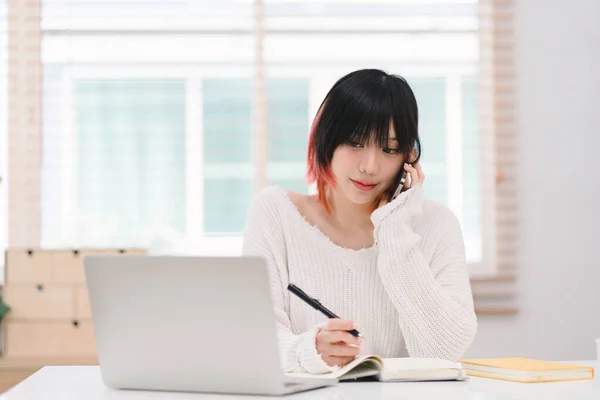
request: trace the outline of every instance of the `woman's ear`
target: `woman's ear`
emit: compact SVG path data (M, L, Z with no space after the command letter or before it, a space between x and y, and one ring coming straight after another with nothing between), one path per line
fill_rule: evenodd
M412 149L411 149L408 155L406 163L413 164L417 158L416 150L414 148Z

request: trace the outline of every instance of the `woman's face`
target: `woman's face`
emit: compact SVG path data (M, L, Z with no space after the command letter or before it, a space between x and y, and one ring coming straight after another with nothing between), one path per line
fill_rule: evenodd
M332 159L331 166L336 182L336 190L342 193L351 201L357 204L370 204L379 196L389 189L403 165L404 156L397 152L398 144L392 127L389 133L390 137L386 148L381 148L372 143L356 143L352 142L338 146L334 152Z

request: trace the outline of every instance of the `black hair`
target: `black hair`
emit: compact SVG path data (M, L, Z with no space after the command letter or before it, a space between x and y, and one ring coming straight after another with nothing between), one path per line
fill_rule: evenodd
M350 142L373 143L382 148L388 147L390 122L393 126L398 144L398 151L406 156L412 153L411 159L405 161L415 163L419 161L421 154L421 145L418 133L418 106L413 92L406 80L401 76L389 74L379 69L362 69L350 73L338 80L328 92L320 107L312 127L309 143L308 156L308 170L307 174L309 182L316 182L320 193L332 180L330 165L335 149L340 145Z

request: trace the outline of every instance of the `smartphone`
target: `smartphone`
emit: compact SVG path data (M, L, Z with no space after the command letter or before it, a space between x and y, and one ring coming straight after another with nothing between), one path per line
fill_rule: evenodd
M392 186L393 190L390 190L388 197L388 202L390 202L395 199L398 195L404 191L404 184L406 180L406 175L407 173L403 166L397 176Z

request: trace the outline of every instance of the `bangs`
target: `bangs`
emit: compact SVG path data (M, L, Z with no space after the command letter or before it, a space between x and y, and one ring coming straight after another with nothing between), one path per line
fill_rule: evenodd
M390 129L390 125L393 121L391 113L391 108L386 100L373 111L365 109L364 105L358 104L354 105L353 109L348 110L351 115L357 115L355 123L340 132L340 138L342 142L352 141L365 144L367 143L376 145L382 148L388 146ZM349 137L344 137L344 132Z
M350 141L355 142L374 145L380 148L387 148L391 139L396 139L398 144L397 148L402 153L407 153L415 145L408 136L401 133L407 130L405 118L401 113L393 113L394 107L391 106L391 99L385 99L381 104L377 105L370 110L359 104L356 105L354 110L349 110L349 114L357 116L355 121L349 121L348 126L339 130L338 144L346 143Z
M418 112L415 98L410 88L403 78L387 75L362 76L360 80L354 79L351 73L346 79L342 79L332 89L322 104L316 130L320 136L327 139L320 150L326 150L324 156L320 161L329 162L336 147L351 141L375 145L381 148L387 148L390 137L390 127L394 126L392 138L396 139L398 144L397 148L402 153L407 153L418 147Z

